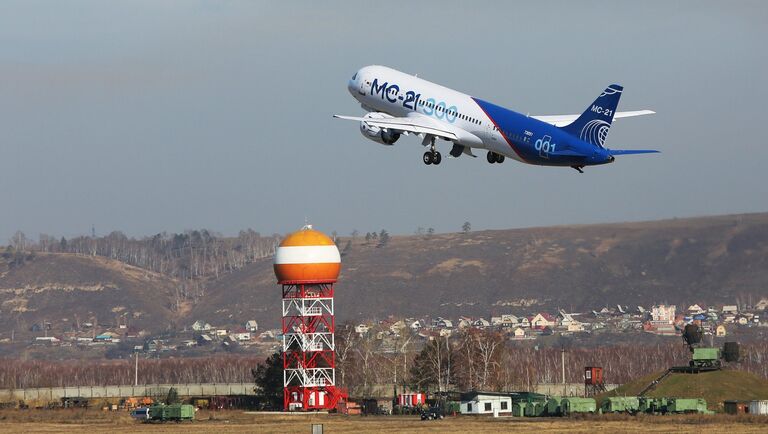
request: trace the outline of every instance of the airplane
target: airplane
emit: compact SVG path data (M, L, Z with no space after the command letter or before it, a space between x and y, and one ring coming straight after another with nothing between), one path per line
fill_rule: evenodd
M428 165L439 165L443 158L436 148L437 138L453 143L449 155L455 159L464 154L475 158L472 149L487 149L487 162L492 163L503 163L506 157L531 165L570 167L583 174L583 167L613 163L617 155L657 153L657 150L625 150L609 149L604 146L606 137L614 119L653 114L652 110L615 111L624 88L616 84L609 85L581 115L528 116L385 66L371 65L359 69L348 82L348 90L368 113L361 117L334 115L335 118L358 121L364 137L384 145L392 145L402 136L413 134L422 139L422 145L430 149L423 154L423 162Z

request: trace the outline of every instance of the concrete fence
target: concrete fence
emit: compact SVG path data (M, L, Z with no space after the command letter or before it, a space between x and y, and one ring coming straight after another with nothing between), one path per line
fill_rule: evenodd
M539 383L534 388L534 392L547 395L560 396L572 396L583 397L585 393L585 388L584 383ZM620 385L614 384L605 384L606 391L610 391L618 387Z
M15 389L0 389L0 402L11 402L20 400L29 401L57 401L64 397L103 398L121 398L166 395L171 388L175 388L179 396L187 397L192 396L208 397L213 396L242 395L255 395L253 383L198 383L196 384L149 384L136 386L130 385L98 386L78 386L62 387Z

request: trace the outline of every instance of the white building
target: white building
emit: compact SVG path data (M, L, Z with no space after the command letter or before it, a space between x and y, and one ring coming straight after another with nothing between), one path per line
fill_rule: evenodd
M245 327L244 328L250 332L256 332L258 329L258 324L256 320L250 320L245 323Z
M519 325L520 321L520 320L517 316L510 314L503 314L501 317L501 325L504 327L513 327Z
M511 412L512 404L512 400L510 395L501 393L485 392L469 392L471 393L462 394L460 406L460 410L461 414L484 414L507 413Z
M658 324L664 323L667 324L673 324L675 319L676 309L676 305L657 305L652 308L651 314L652 320Z

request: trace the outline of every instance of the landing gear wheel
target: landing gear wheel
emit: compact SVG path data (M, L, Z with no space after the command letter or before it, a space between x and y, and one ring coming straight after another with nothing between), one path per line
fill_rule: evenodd
M423 155L423 161L426 165L430 165L433 164L433 156L432 152L425 152Z
M499 163L503 163L505 159L505 156L500 154L497 154L496 158L496 162Z
M439 165L441 162L441 158L442 160L441 154L438 152L434 152L434 153L432 156L432 163L435 165Z
M496 154L490 151L487 154L487 161L491 164L495 163L496 161Z

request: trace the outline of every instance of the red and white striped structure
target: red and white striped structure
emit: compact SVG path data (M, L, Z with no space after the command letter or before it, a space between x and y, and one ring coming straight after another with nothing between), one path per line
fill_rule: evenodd
M426 404L426 394L422 393L405 393L397 395L397 401L398 405L405 407L414 407Z
M310 226L306 226L301 230L289 235L280 243L275 256L274 270L282 290L282 318L284 385L284 410L315 410L335 408L340 399L346 398L346 393L335 386L334 295L334 286L340 271L340 254L333 240Z

